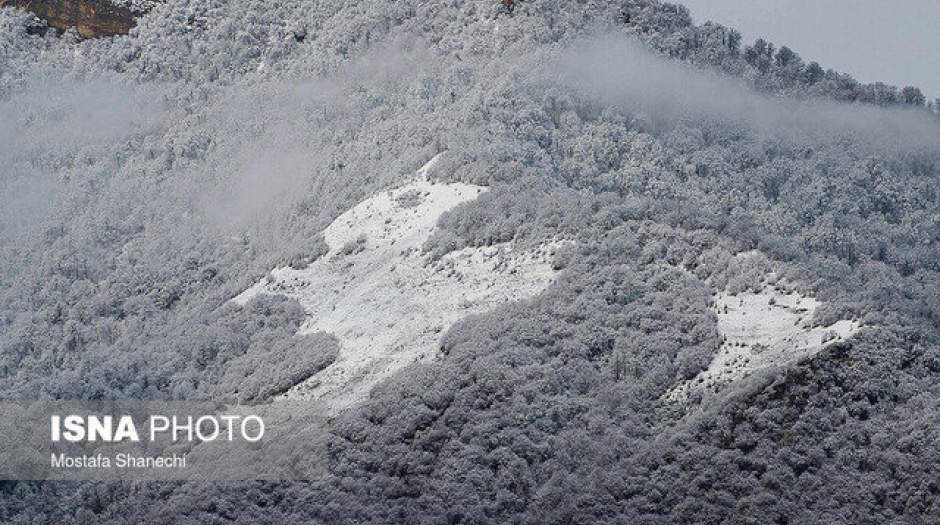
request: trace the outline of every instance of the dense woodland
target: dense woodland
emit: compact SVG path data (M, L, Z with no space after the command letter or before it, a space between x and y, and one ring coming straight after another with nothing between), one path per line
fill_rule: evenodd
M859 82L768 42L745 43L736 31L713 24L694 25L685 8L652 0L590 1L568 4L535 0L359 3L171 0L154 8L127 37L92 40L30 32L31 16L0 8L0 325L0 393L6 399L230 399L264 401L333 361L338 347L329 335L294 336L304 313L295 301L265 296L240 307L226 302L277 265L301 266L326 253L321 230L347 208L408 175L441 150L440 177L488 185L491 191L445 215L425 249L433 258L459 248L512 240L533 245L560 238L574 241L555 261L562 274L543 294L455 324L444 337L438 362L409 368L375 389L369 402L332 420L328 477L301 483L0 483L0 521L7 523L743 523L896 524L940 522L940 216L940 103L928 103L920 90ZM716 289L756 289L771 270L827 303L816 320L859 319L866 327L850 340L794 365L758 374L728 390L679 407L660 396L706 367L721 343L710 301ZM750 249L764 255L742 260L733 255Z

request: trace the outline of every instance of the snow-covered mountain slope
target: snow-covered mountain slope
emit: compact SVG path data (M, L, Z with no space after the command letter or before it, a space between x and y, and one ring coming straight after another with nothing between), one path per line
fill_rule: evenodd
M820 302L812 297L805 297L797 293L783 293L772 287L767 287L759 292L730 293L722 290L714 295L719 330L724 341L708 368L689 380L682 382L667 393L666 398L675 401L685 401L693 392L718 391L734 382L762 369L787 365L817 353L830 344L848 339L859 330L860 324L853 320L840 320L828 326L814 326L813 319Z
M441 153L419 170L414 178L399 187L372 196L338 217L323 233L330 248L328 253L304 269L280 268L232 300L242 305L259 294L281 294L297 299L309 315L300 333L327 332L337 336L342 347L335 363L292 389L282 397L323 400L332 411L344 409L366 398L372 386L410 363L432 360L437 353L440 336L453 322L467 315L487 311L500 304L532 296L546 287L554 278L550 260L558 243L532 251L520 251L511 243L459 250L434 261L421 249L443 213L480 195L487 188L462 183L442 184L427 179Z
M166 0L122 37L80 40L33 35L31 16L0 7L0 384L7 399L222 400L321 399L337 414L329 422L328 474L309 483L129 485L22 484L4 492L0 512L10 522L67 523L259 522L280 523L940 523L940 501L934 490L940 397L940 141L935 115L900 102L901 89L859 83L780 46L742 41L739 33L713 24L694 25L682 7L653 0L519 1L509 10L499 0L362 2ZM866 327L843 344L823 348L807 313L770 305L763 283L775 271L807 300L818 298L815 325L853 318ZM751 378L721 382L687 418L698 392L682 403L663 399L680 380L739 378L734 352L749 358ZM555 275L549 265L552 239L573 240L556 262L566 270ZM440 150L427 179L403 180ZM716 314L717 290L737 294ZM759 249L766 259L733 255Z

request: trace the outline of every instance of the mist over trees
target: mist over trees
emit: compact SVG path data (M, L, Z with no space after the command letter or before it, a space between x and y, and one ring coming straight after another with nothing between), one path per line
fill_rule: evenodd
M0 517L10 523L288 523L930 523L940 519L937 479L940 353L940 130L919 90L858 82L766 41L744 44L736 31L713 24L695 26L685 8L650 0L590 1L570 6L544 1L433 3L205 2L171 0L154 8L126 38L86 41L27 34L27 15L0 9L0 377L4 398L268 399L334 360L337 342L325 334L297 337L302 308L284 297L259 297L241 308L227 302L276 265L304 265L325 253L321 231L335 217L366 197L399 181L440 151L439 177L490 186L480 198L445 214L425 249L433 255L512 240L532 246L560 238L574 241L554 262L563 274L543 295L460 321L445 334L438 362L405 370L374 390L370 402L333 419L329 477L304 483L0 483ZM760 373L719 396L678 407L661 399L664 392L707 367L721 343L711 303L713 291L756 289L770 271L826 302L816 322L855 318L866 325L859 335L791 366ZM754 248L764 254L741 263L734 255Z

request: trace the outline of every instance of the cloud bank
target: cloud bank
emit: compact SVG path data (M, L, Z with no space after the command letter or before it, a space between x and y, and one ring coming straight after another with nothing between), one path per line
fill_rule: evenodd
M749 128L762 134L786 139L807 141L845 138L860 139L881 147L906 149L935 148L940 146L940 125L932 116L921 110L879 107L818 100L801 101L784 97L773 97L753 91L738 80L694 68L688 64L667 60L653 54L638 43L623 37L606 35L583 40L565 51L548 69L551 81L557 79L602 104L616 106L628 112L645 116L657 125L671 125L683 119L700 119L715 120Z

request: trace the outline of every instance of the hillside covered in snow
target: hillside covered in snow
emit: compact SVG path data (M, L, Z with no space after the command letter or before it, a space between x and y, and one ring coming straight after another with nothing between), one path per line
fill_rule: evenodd
M940 522L940 129L939 108L915 88L863 83L797 54L799 43L744 42L734 29L694 22L684 7L654 0L354 1L170 0L148 3L126 35L92 39L77 31L38 31L35 15L18 8L0 7L0 395L4 399L216 400L227 403L310 403L329 415L326 475L303 482L1 482L0 521L7 523L655 523L896 524Z

